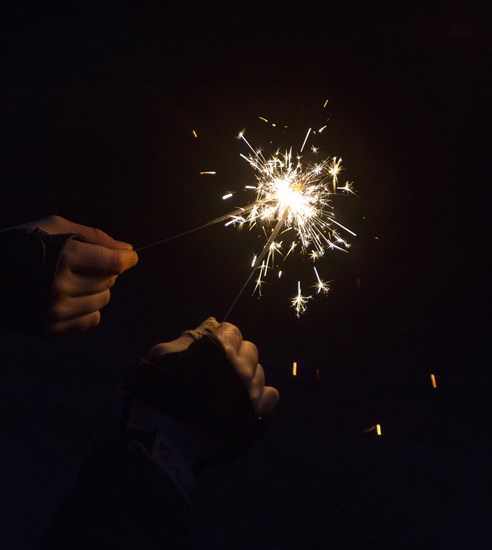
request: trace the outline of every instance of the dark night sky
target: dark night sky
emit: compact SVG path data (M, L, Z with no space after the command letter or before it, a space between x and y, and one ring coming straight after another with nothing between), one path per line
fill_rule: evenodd
M137 246L187 230L225 212L220 197L246 174L235 134L245 127L258 145L266 134L258 115L288 126L296 141L317 120L328 97L327 153L343 157L346 177L354 182L360 197L340 204L339 218L357 232L349 255L329 253L325 271L335 283L327 300L317 300L299 321L288 306L288 283L269 286L260 302L245 293L230 317L258 347L269 381L279 387L283 398L267 438L244 461L208 475L196 498L201 548L269 548L381 547L384 539L394 547L479 548L486 537L484 492L487 455L483 433L490 417L486 384L490 383L487 314L488 151L486 147L490 10L485 3L434 2L430 3L377 2L270 3L239 8L116 2L7 2L2 14L2 172L1 225L5 227L57 213L80 223L96 226ZM2 334L3 478L11 519L6 530L7 549L31 548L59 499L67 491L83 459L116 428L119 402L116 391L129 364L156 342L171 338L209 315L223 316L248 273L251 236L217 226L140 254L140 265L120 279L99 328L77 339L47 343L8 333ZM359 433L378 422L383 426L383 438ZM289 376L292 360L299 361L299 378ZM429 373L436 373L439 389L430 388ZM217 170L217 177L199 177L200 170Z

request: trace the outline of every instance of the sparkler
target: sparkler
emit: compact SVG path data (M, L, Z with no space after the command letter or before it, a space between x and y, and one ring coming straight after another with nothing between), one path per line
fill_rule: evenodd
M255 198L248 204L195 228L175 236L140 247L137 251L152 247L221 222L238 227L260 228L267 240L253 260L250 273L225 316L225 320L256 273L254 291L261 295L262 285L269 273L278 267L277 260L279 256L284 260L298 252L316 262L322 258L327 250L348 251L350 245L342 236L342 231L356 237L356 234L336 220L332 198L338 194L355 194L350 181L339 186L339 177L343 167L341 158L330 157L314 162L309 158L318 155L319 149L313 145L308 152L304 153L311 136L319 135L327 126L323 126L319 130L308 129L298 153L294 153L292 147L281 153L279 149L269 157L260 149L255 149L245 137L245 130L236 137L248 146L249 154L239 154L253 169L256 180L256 185L245 185L244 190L255 193ZM290 301L298 317L306 311L308 302L314 296L303 294L298 280L297 293ZM311 287L315 288L318 294L326 294L330 291L329 282L324 281L314 266L315 280ZM234 193L228 192L221 198L230 199ZM213 174L216 172L202 172L202 174ZM267 121L263 116L259 119Z
M250 276L241 290L239 296L251 279L254 272L259 271L254 290L261 293L261 286L269 270L274 270L276 254L282 255L285 241L279 239L284 235L290 239L290 245L284 259L297 249L315 261L323 257L327 249L334 249L346 252L350 245L341 235L341 230L355 236L356 234L336 220L332 200L333 195L341 193L354 194L351 182L347 182L341 187L338 183L339 175L343 168L341 158L328 158L312 163L302 155L311 134L317 133L309 127L298 154L294 155L292 148L282 153L278 150L271 156L265 156L261 149L255 149L246 138L243 130L237 137L246 144L250 151L249 155L240 155L252 167L257 180L255 201L242 214L231 216L231 223L240 227L246 224L251 229L258 224L268 238L261 251L254 259ZM298 317L306 311L308 301L313 297L302 294L300 281L298 281L298 292L290 301ZM317 293L328 294L330 284L322 279L314 266ZM313 154L318 154L318 149L313 146L311 150ZM234 306L238 296L226 316ZM324 130L324 126L318 132Z

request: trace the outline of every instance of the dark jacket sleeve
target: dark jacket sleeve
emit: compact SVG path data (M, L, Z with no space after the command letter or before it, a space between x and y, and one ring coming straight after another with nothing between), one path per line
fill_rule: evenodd
M36 335L41 335L44 328L46 310L49 302L52 284L58 265L60 254L66 243L71 239L85 240L81 235L71 234L50 235L39 229L30 230L22 229L8 229L0 232L0 328L9 328L25 334Z
M131 550L191 549L192 518L190 502L175 483L160 466L150 458L141 443L122 435L109 442L84 465L70 497L63 501L44 536L40 548L46 550L68 549L73 550L103 549L108 550Z

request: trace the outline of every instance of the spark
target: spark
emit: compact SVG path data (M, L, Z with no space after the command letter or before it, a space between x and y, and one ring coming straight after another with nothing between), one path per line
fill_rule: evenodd
M312 129L310 127L306 135L303 143L301 147L300 152L302 152L310 134Z
M381 436L382 435L381 426L380 424L376 424L376 432L378 436Z
M323 108L326 108L329 102L329 99L326 99L324 103Z
M198 135L196 131L194 130L192 130L192 134L194 138L198 138Z
M307 303L313 296L303 296L301 290L300 281L298 281L298 292L296 296L291 300L292 307L296 308L296 314L298 317L306 311L307 307Z
M297 362L294 361L293 363L292 374L293 376L297 376Z
M265 118L261 116L258 117L258 118L263 121L267 123L269 122L268 119Z
M432 374L430 375L432 387L435 389L437 389L437 387L436 378L434 374Z
M202 171L201 170L200 175L216 175L216 172L214 171Z
M326 295L329 291L330 290L329 283L322 280L319 275L317 270L316 267L313 267L317 279L317 283L312 286L317 289L317 293L322 293Z
M356 195L355 191L354 191L352 182L349 182L347 181L344 186L337 186L337 190L346 192L348 194Z
M222 196L222 200L226 200L232 197L233 195L233 193L228 193Z
M332 178L334 193L337 189L338 175L342 169L342 168L341 164L342 160L340 157L337 161L337 159L338 158L334 157L328 169L329 174L333 177Z

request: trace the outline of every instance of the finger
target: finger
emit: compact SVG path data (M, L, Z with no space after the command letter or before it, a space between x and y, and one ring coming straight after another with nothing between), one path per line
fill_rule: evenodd
M63 233L77 233L82 235L91 243L101 245L110 248L118 248L131 249L133 248L131 244L121 241L117 241L101 230L97 228L87 226L69 221L59 216L52 216L53 219L50 225L56 232Z
M69 266L72 272L83 273L93 275L101 275L120 274L132 267L138 262L138 255L132 250L113 249L98 245L72 240L66 246L63 251L63 257L65 265Z
M67 297L64 299L56 302L48 309L48 318L51 323L55 323L86 315L98 311L106 306L110 300L110 290L105 290L105 291L97 294L74 297Z
M49 326L46 330L47 335L55 337L66 335L73 335L82 333L98 325L100 322L101 315L99 311L96 311L83 316L70 319L63 321L57 322Z
M255 370L254 376L251 381L248 391L252 402L256 412L258 412L261 403L261 399L264 391L265 377L264 370L262 366L258 364Z
M70 233L78 233L84 236L90 242L94 244L99 244L111 248L118 248L133 249L132 245L122 241L118 241L109 236L103 231L99 229L72 222L58 215L54 215L23 225L28 226L38 226L42 229L51 234Z
M148 358L161 356L167 353L170 353L182 351L188 348L194 341L199 339L206 334L212 333L220 326L214 317L209 317L194 329L186 330L176 339L168 342L160 343L153 347L149 352L147 356Z
M250 362L251 364L255 365L258 363L259 355L258 349L256 345L249 341L243 340L240 345L237 355L238 357Z
M267 416L272 414L279 401L280 397L279 393L277 389L269 386L265 386L263 392L257 411L258 416Z
M208 317L205 321L201 322L199 326L194 329L189 329L184 331L183 334L187 334L192 336L196 341L202 337L206 334L213 333L220 325L214 317Z
M150 350L148 354L148 358L154 357L158 357L165 354L170 353L178 352L182 351L186 349L194 342L194 338L189 335L185 334L172 341L157 344Z
M248 388L252 382L258 365L258 351L256 346L251 342L247 341L243 341L238 352L233 356L229 358L234 368Z
M88 275L81 273L73 273L68 270L64 270L56 274L52 288L52 295L55 299L59 297L68 296L83 296L103 292L113 287L117 279L117 275L105 276L100 276Z
M133 250L133 246L129 243L122 241L115 240L103 231L97 228L92 228L81 225L78 231L82 235L87 238L90 243L102 245L111 248L125 249L129 250Z
M232 360L235 358L240 348L243 339L242 335L240 331L236 326L230 323L227 322L219 324L221 325L213 332L222 344L225 349L228 356Z

